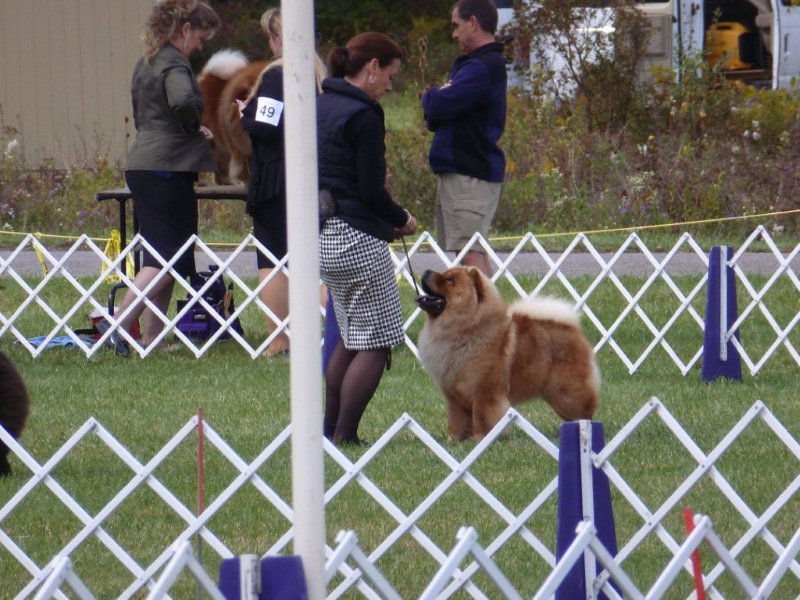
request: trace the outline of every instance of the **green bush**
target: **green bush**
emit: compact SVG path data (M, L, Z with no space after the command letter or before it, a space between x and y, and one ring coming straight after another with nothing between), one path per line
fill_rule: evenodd
M103 157L97 157L93 165L57 170L52 163L45 163L32 170L26 169L13 137L0 157L0 230L24 233L41 232L58 235L73 236L82 233L94 233L107 232L117 221L116 203L113 207L101 206L94 198L98 190L124 186L123 176L118 167Z
M749 216L800 208L800 100L795 90L758 90L727 79L696 57L679 81L672 72L654 72L646 83L637 82L630 92L625 127L599 127L587 116L588 100L582 96L569 103L557 103L528 89L509 91L507 125L501 144L507 155L507 175L493 233L568 232ZM71 235L107 235L116 224L116 206L97 206L95 191L123 184L121 169L99 156L90 167L58 170L48 163L30 171L21 162L12 142L8 142L0 155L0 230ZM431 70L410 74L404 90L386 97L388 185L394 196L417 217L423 229L432 230L436 179L428 167L428 151L432 137L423 124L419 97L427 83L438 78ZM201 205L201 236L212 241L239 241L251 224L239 203L208 202ZM785 215L713 226L739 237L761 223L790 237L798 232L798 216ZM16 139L6 131L5 140ZM429 26L420 22L420 32Z

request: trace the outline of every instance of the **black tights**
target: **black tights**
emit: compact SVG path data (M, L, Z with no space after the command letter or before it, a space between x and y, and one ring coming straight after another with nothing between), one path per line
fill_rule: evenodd
M360 443L357 433L358 426L367 405L373 396L383 375L390 349L386 348L359 351L346 349L341 339L333 352L328 363L326 375L326 401L324 423L324 435L335 443Z

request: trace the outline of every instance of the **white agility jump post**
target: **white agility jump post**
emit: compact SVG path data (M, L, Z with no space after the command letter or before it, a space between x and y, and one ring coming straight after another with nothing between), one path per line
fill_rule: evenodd
M323 454L322 419L321 342L319 308L318 203L314 11L314 0L292 0L281 3L284 65L283 75L285 106L285 138L287 194L288 250L291 269L290 284L291 361L292 469L294 548L303 561L309 600L320 600L326 596L325 567L324 471Z
M95 600L95 597L77 576L73 569L71 560L67 556L63 556L57 560L51 573L42 585L34 600L48 600L56 596L60 591L60 587L64 584L69 586L80 600Z

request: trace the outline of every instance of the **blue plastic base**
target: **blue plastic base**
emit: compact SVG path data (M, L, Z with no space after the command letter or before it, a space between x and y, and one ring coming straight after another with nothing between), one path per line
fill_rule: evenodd
M703 382L710 382L721 377L742 381L741 357L731 341L726 342L726 355L724 359L721 355L723 338L721 309L723 298L727 304L725 330L729 330L738 317L735 275L732 268L727 265L727 261L732 257L733 249L725 246L727 258L723 259L721 246L712 247L709 257L709 267L707 289L707 295L701 375ZM726 269L725 290L722 289L722 268ZM735 335L738 341L739 337L738 330Z
M327 367L331 356L341 337L331 296L328 294L326 309L326 316L324 326L324 330L322 356L322 371L324 375L327 371Z
M260 564L261 590L258 596L258 600L306 600L308 596L302 562L299 556L269 556L261 559ZM241 589L241 565L240 556L229 559L224 559L220 565L219 574L219 588L226 600L241 600L243 593Z
M577 526L583 519L581 484L580 449L580 422L566 422L561 425L560 434L558 490L558 512L556 554L557 560L561 558L575 539ZM592 476L594 519L598 537L608 551L614 556L617 552L617 544L614 519L608 478L602 471L592 467ZM584 574L584 563L581 559L575 565L556 593L556 600L575 600L586 598L586 584ZM604 435L602 422L591 422L592 434L592 450L598 454L604 447ZM600 593L597 598L608 598L605 594ZM602 569L598 563L596 573L600 573Z

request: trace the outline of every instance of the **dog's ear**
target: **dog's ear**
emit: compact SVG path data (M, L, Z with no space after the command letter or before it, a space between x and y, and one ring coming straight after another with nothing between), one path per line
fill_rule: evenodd
M482 302L485 298L487 293L486 286L486 279L482 272L477 267L469 267L469 274L472 280L476 294L478 303Z

